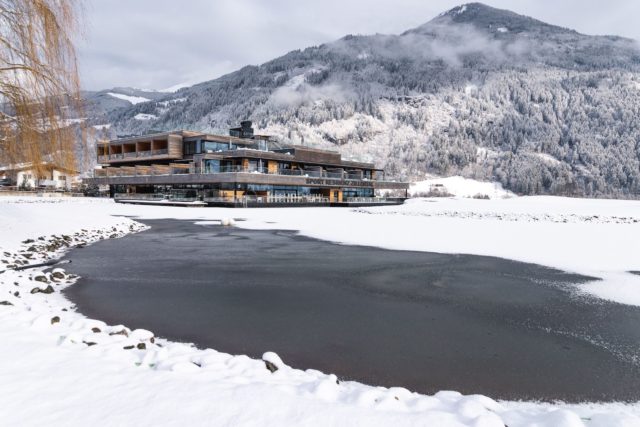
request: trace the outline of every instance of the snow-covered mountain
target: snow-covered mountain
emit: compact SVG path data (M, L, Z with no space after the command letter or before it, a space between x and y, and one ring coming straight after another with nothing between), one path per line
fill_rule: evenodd
M171 93L117 93L151 100L133 103L110 95L115 89L91 95L102 105L91 118L92 125L112 124L109 135L140 133L153 129L182 128L221 132L249 117L261 131L286 140L323 147L335 147L349 157L376 161L399 178L418 179L428 173L497 180L510 190L525 194L548 193L555 194L633 196L640 195L640 126L636 119L640 112L640 49L636 41L614 36L590 36L478 3L470 3L447 11L423 25L398 35L350 35L334 42L294 51L259 66L248 66L230 74Z
M153 90L128 87L118 87L99 91L84 91L82 94L86 102L85 104L89 110L91 117L104 117L107 113L120 108L126 108L139 103L153 101L167 96L167 92Z

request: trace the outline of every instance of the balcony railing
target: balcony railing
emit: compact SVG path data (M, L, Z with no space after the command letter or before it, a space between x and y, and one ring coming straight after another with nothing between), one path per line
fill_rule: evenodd
M392 201L384 198L376 197L348 197L343 200L348 203L355 203L378 204L387 204L392 203Z
M204 197L203 201L210 203L234 203L242 205L253 204L323 204L327 204L330 202L329 198L317 195L292 195L279 195L257 196L250 195L248 196L242 196L234 198L233 196L225 197Z
M151 150L132 152L111 154L109 155L102 155L98 156L98 162L102 163L106 162L110 160L116 160L134 158L147 157L164 155L168 155L168 149L159 149L157 150Z
M117 200L129 200L152 201L163 202L161 201L190 202L203 201L209 203L233 203L238 205L273 204L328 204L332 201L327 197L319 195L298 195L292 194L270 195L261 196L247 195L236 197L231 196L225 197L220 196L198 197L181 193L166 193L143 194L135 193L130 194L124 193L116 193L113 197ZM348 203L377 204L389 204L396 203L397 200L374 197L347 197L344 201Z
M286 169L274 170L268 170L267 168L249 167L245 167L238 165L233 166L224 166L215 171L205 171L200 174L213 175L221 173L238 173L261 174L307 177L310 178L320 178L353 181L385 181L385 176L377 176L374 178L363 177L360 173L336 172L330 172L322 170L303 170L299 169L291 170ZM143 170L127 169L116 167L100 169L95 171L94 176L98 177L113 176L136 176L157 175L180 174L189 174L194 173L191 168L177 167L172 167L169 172L156 170Z
M175 194L164 194L154 193L150 194L130 193L132 194L124 193L117 193L114 195L114 199L119 200L129 200L152 201L164 201L189 202L193 202L198 201L198 197L188 197L183 195Z

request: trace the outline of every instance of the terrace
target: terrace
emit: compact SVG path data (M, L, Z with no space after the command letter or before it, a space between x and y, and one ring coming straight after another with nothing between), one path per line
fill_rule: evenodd
M331 180L352 181L374 181L387 182L383 171L374 171L370 177L365 176L365 171L361 170L327 169L317 166L294 169L270 169L266 167L235 165L220 166L219 171L200 170L198 173L194 173L192 165L183 163L174 163L167 165L158 165L138 166L134 167L130 166L110 167L94 170L95 178L104 177L143 176L189 174L205 176L214 176L224 174L248 174L273 175L306 178L318 178Z
M148 159L181 158L181 152L170 152L169 141L165 139L153 139L146 141L136 141L124 142L117 144L111 143L111 144L103 142L98 144L98 163L103 164L108 164L114 162L128 162L140 159Z

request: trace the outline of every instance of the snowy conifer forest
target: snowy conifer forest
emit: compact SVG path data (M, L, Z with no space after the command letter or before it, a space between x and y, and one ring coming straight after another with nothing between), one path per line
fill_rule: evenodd
M90 93L86 94L92 113L91 124L100 128L103 137L144 133L151 130L190 129L226 134L228 128L244 119L252 119L261 133L271 134L283 141L337 149L350 158L376 162L395 178L417 180L429 173L499 181L506 188L520 194L547 194L598 197L637 197L640 193L640 128L635 120L640 111L640 48L636 41L614 36L590 36L477 3L451 9L425 24L398 35L350 35L331 43L295 51L258 66L248 66L228 75L133 105L106 107Z

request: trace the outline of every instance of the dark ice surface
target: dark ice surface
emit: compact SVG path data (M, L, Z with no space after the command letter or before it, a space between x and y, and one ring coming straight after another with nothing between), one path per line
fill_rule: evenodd
M484 394L495 398L579 401L640 401L640 309L585 296L575 291L575 284L592 279L534 265L490 257L387 250L368 247L340 245L308 238L284 231L255 231L175 220L144 220L152 229L119 239L109 239L69 253L69 271L83 277L64 292L84 315L111 323L152 330L160 336L226 352L260 357L265 351L276 351L291 367L316 369L373 385L400 386L423 393L445 390Z

